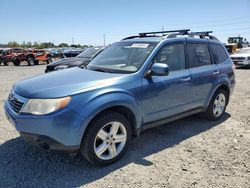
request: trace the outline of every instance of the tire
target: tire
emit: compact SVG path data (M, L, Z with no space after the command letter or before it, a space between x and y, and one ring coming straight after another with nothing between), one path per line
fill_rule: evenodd
M21 62L18 58L17 58L13 60L13 63L15 66L19 66Z
M4 66L8 66L8 62L3 62Z
M50 57L48 57L47 62L46 60L47 64L50 64L52 62L52 58Z
M213 121L219 120L221 118L225 111L228 103L229 98L229 94L224 90L222 89L220 89L216 91L205 113L204 113L207 119Z
M34 66L35 64L35 59L31 57L30 58L29 57L27 61L29 66Z
M85 135L84 135L80 150L81 154L91 163L96 166L105 166L113 163L120 159L126 151L128 146L131 139L131 127L129 122L126 117L119 113L110 111L107 111L99 115L90 123L89 127L86 131ZM112 132L115 134L112 137ZM102 145L104 147L99 147ZM118 138L120 139L118 142ZM99 153L98 151L99 148Z

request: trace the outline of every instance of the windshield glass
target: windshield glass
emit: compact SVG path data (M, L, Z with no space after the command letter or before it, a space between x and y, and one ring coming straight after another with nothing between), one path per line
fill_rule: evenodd
M250 54L250 49L239 49L237 53L242 54Z
M90 63L87 67L88 69L118 73L131 73L135 72L140 69L144 62L153 50L157 44L158 43L150 42L120 42L114 44L108 48L90 62Z
M96 55L97 51L101 48L97 47L90 47L92 48L88 48L78 55L77 57L82 58L91 58L95 53Z

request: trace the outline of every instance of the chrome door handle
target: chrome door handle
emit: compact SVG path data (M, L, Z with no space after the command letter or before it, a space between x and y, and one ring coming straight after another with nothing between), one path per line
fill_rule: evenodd
M218 71L215 71L214 70L213 75L217 75L221 72Z
M189 77L185 77L187 78L183 78L182 77L181 82L187 82L191 80L191 78Z

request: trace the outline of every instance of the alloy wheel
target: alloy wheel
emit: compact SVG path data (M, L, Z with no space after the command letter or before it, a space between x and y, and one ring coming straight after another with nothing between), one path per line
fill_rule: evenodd
M123 149L126 143L127 137L127 133L125 127L122 123L115 121L107 124L103 126L97 134L94 143L94 150L97 157L103 160L108 160L112 159L118 155Z

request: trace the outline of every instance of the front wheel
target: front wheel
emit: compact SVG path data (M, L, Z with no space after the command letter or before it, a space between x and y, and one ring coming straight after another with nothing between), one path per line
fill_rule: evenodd
M125 152L128 146L129 142L131 138L131 127L129 122L126 117L119 113L110 111L107 111L101 115L97 116L92 122L89 126L89 128L84 136L83 141L81 147L81 152L84 157L93 164L99 166L103 166L111 164L115 162L120 159Z
M34 66L35 64L35 59L31 57L27 59L29 60L27 60L28 62L29 67L30 66Z
M221 89L219 89L214 95L210 103L206 112L205 113L206 117L210 120L214 120L213 121L220 119L221 117L224 113L226 109L226 107L228 103L228 98L229 98L228 94L225 90Z

